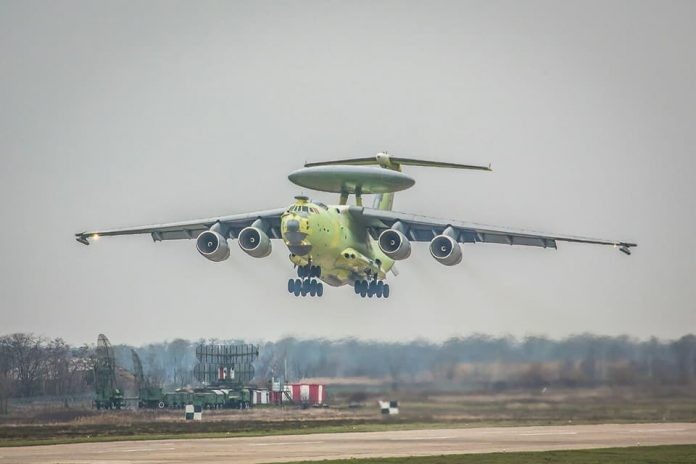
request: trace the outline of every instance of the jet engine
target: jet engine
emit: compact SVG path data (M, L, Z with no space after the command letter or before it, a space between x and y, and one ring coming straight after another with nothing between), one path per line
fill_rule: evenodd
M437 236L431 241L429 246L431 255L441 264L449 266L455 265L461 262L462 258L462 253L461 248L457 241L448 235L443 234Z
M380 234L378 240L378 244L383 253L394 260L402 260L408 258L411 253L411 246L410 242L403 233L394 229L387 229Z
M201 255L210 260L215 262L219 262L227 259L230 255L230 251L226 238L216 231L208 230L201 233L196 240L196 246Z
M245 227L240 233L238 237L239 247L245 252L251 256L257 258L262 258L268 256L271 252L272 248L270 239L264 231L256 227Z

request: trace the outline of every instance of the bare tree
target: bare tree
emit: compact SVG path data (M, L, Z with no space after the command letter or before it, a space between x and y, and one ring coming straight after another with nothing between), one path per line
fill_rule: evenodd
M12 372L14 369L13 359L10 352L8 344L8 337L0 337L0 414L8 414L8 400L12 393L14 384L12 376Z
M178 338L169 343L167 349L167 353L170 359L173 381L175 385L180 387L190 383L190 372L191 368L187 365L186 361L187 355L190 355L191 347L190 341Z
M45 354L45 367L44 374L46 386L45 393L49 393L62 398L63 404L67 409L69 405L69 398L78 391L84 388L85 373L90 372L91 365L89 347L83 346L73 350L62 338L57 338L48 342L44 350Z
M696 336L692 335L686 335L681 338L672 344L676 357L679 379L682 383L687 384L692 382L694 378L694 374L696 359Z
M43 352L44 339L31 334L16 333L8 336L7 345L16 373L19 389L19 393L23 396L30 396L36 393L40 384L42 377L42 369L45 359Z

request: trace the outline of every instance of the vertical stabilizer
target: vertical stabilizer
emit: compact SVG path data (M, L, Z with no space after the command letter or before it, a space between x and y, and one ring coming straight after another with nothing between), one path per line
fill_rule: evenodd
M394 193L385 193L383 194L377 194L374 199L373 209L381 210L392 210L393 206L394 198Z

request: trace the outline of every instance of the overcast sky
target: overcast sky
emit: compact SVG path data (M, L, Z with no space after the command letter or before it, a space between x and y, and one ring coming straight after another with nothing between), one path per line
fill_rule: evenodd
M283 335L436 340L471 333L562 336L583 332L671 338L696 331L696 182L696 2L403 2L101 2L0 1L0 6L0 201L2 217L0 248L0 333L30 331L78 343L94 341L104 331L114 343L141 343L177 337L276 339ZM287 293L287 279L294 274L284 245L275 241L272 256L260 260L244 255L234 242L230 260L215 264L198 255L193 241L152 242L149 236L106 238L85 248L72 235L85 229L173 221L287 206L301 190L287 180L287 173L310 161L380 152L467 163L493 163L494 173L407 168L418 183L396 197L395 210L499 225L638 242L630 258L609 247L559 243L558 251L500 245L466 244L461 266L439 266L420 243L391 282L390 300L360 299L350 287L326 289L323 299L296 298ZM338 201L332 194L304 192L327 203Z

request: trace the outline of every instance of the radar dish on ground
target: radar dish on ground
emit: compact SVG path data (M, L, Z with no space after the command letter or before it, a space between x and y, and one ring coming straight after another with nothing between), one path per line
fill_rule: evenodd
M289 180L299 186L314 190L334 193L363 194L378 194L395 192L407 189L416 184L414 179L400 172L371 166L339 166L331 165L302 168L293 172L288 176Z

